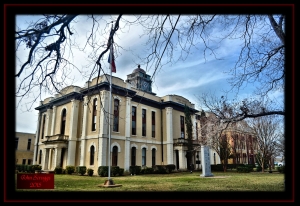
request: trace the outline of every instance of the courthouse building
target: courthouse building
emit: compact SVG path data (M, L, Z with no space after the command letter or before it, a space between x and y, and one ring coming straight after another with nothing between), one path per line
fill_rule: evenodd
M193 124L193 142L196 150L192 162L196 166L197 160L201 160L200 145L198 144L196 127L198 127L196 116L199 111L195 109L195 105L185 98L177 95L168 95L161 97L152 92L152 82L150 77L139 65L131 74L127 75L127 81L112 76L112 94L110 102L110 75L103 75L88 82L83 88L76 86L69 86L61 90L60 94L46 99L35 109L39 111L39 116L34 153L34 164L40 164L43 170L52 170L56 167L77 166L83 166L97 170L99 166L108 166L109 162L114 166L118 166L128 172L130 165L146 166L174 164L177 170L186 170L189 164L186 157L187 149L185 138L187 140L184 110L185 104L190 110ZM217 162L212 159L215 163L220 164L219 157ZM111 105L111 113L108 112ZM109 146L109 135L111 137Z

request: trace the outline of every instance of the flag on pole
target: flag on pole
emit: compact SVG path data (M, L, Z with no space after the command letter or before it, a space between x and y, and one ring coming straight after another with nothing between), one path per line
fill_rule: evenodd
M114 57L113 50L113 46L111 45L110 53L109 56L108 61L111 65L111 71L115 73L116 73L116 69Z
M108 63L110 63L111 67L111 72L112 72L116 73L116 69L114 56L113 47L113 38L111 38L110 51L110 53L108 59ZM112 31L111 30L110 36L112 35ZM108 44L109 46L109 43Z

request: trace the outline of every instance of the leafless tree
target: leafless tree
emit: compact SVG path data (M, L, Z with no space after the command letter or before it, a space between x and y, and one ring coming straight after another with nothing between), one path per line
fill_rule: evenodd
M202 112L200 119L200 133L200 137L198 138L199 142L200 145L204 145L208 146L216 152L219 156L220 157L224 172L228 171L227 170L228 159L231 153L231 146L226 133L225 132L229 125L229 123L223 123L212 113L206 113Z
M102 57L108 51L109 47L106 42L97 42L97 35L105 35L111 38L120 30L127 28L133 25L140 25L144 30L144 35L149 38L146 46L148 53L140 57L146 67L153 69L153 80L164 64L175 64L179 61L183 61L189 56L193 49L199 50L203 53L198 57L206 59L211 55L218 59L218 48L222 47L222 41L232 39L238 39L241 43L241 49L234 68L225 68L232 76L230 82L233 90L237 92L247 84L255 82L258 87L256 94L266 98L270 92L283 91L285 74L284 66L285 54L285 15L221 15L217 14L207 15L137 15L129 18L121 14L114 17L88 15L86 20L92 22L89 34L86 38L85 48L81 48L84 52L87 47L92 48L90 55L91 64L87 70L89 78L104 72L101 66ZM40 92L34 95L34 102L40 97L42 90L50 93L57 92L62 88L68 75L74 68L79 69L69 61L68 56L77 45L71 36L76 32L73 25L77 23L79 15L45 15L39 20L30 24L27 30L16 30L15 35L17 50L24 44L27 48L27 58L16 71L15 76L18 80L16 97L27 97L33 88L37 87ZM225 117L217 113L218 118L222 118L226 121L239 121L246 118L277 114L285 115L284 109L266 108L250 113L251 105L256 103L249 99L239 103L239 109L231 111L233 116ZM113 20L114 27L110 36L109 24ZM211 105L208 109L212 112L219 110ZM181 51L179 55L174 54L177 49ZM122 45L113 45L122 50ZM162 57L166 57L167 61L162 61ZM99 26L104 22L104 28ZM87 75L81 71L83 76ZM216 33L221 34L216 37ZM225 101L226 104L232 103Z
M248 119L247 121L251 129L255 135L257 139L258 152L259 154L257 159L262 168L262 172L264 172L264 165L268 164L269 165L269 169L271 169L271 158L277 155L278 153L277 154L278 149L277 144L281 137L280 135L281 131L277 129L280 128L280 123L281 125L282 121L280 118L276 118L276 116L263 116L258 118Z
M280 132L280 136L276 146L277 146L277 152L278 152L277 156L281 156L282 157L281 161L284 161L285 159L285 137L283 133L284 132Z

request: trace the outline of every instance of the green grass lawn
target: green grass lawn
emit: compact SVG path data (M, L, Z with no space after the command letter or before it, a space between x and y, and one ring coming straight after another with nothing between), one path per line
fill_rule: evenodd
M238 173L234 171L222 172L212 172L215 177L201 177L202 171L196 171L192 173L185 172L166 174L147 174L131 176L119 176L111 177L115 184L120 184L120 187L101 187L108 178L106 177L101 177L97 175L91 176L84 175L82 176L75 174L70 175L66 174L54 174L54 189L43 189L38 191L56 191L54 192L61 191L107 191L139 191L143 192L148 191L222 191L256 191L284 192L284 174L276 172L271 173L265 172ZM16 191L35 191L32 189L16 189Z

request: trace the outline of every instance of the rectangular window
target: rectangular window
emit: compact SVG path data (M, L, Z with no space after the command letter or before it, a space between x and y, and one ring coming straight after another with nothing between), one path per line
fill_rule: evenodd
M185 138L185 133L184 120L184 116L180 116L180 124L181 134L181 138Z
M142 136L146 136L146 109L142 109Z
M92 131L96 131L96 127L97 113L97 100L96 97L93 101L93 106L92 121Z
M31 165L32 164L32 160L30 159L28 159L28 165Z
M25 165L26 163L26 159L22 159L22 164Z
M156 112L152 111L152 136L154 139L155 135L155 113Z
M31 144L31 139L28 139L27 150L30 150Z
M15 147L16 151L18 148L18 144L19 138L17 136L15 139Z
M134 106L132 106L132 135L136 135L136 107Z

